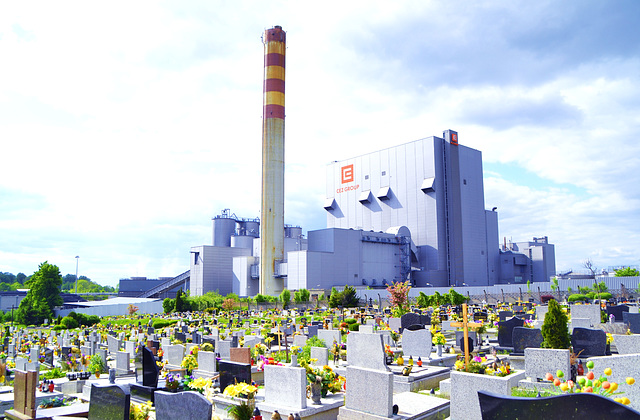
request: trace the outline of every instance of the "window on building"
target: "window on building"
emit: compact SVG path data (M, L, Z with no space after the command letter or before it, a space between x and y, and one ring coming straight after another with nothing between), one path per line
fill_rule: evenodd
M382 174L380 175L385 176L386 175L386 171L382 171Z
M194 265L198 265L199 263L199 252L195 252L193 253L194 257Z

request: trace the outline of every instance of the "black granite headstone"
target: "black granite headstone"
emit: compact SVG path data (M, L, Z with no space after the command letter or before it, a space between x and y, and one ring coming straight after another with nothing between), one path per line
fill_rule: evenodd
M136 371L136 380L138 384L148 387L157 387L159 372L153 353L146 347L141 347L137 354L135 359Z
M608 306L606 307L607 315L610 316L610 315L614 315L615 319L615 321L619 321L617 322L623 321L623 313L625 312L629 312L629 308L627 305L621 304L623 305L612 306Z
M513 312L509 311L501 311L498 313L499 321L505 321L510 318L513 317Z
M542 333L540 329L536 329L524 327L515 327L512 332L513 349L514 347L513 355L524 355L524 348L540 348L543 341Z
M631 333L636 334L640 334L640 313L623 312L623 322L629 326Z
M176 334L175 332L175 339L181 341L182 343L186 343L186 334L181 332L177 332Z
M606 356L606 334L604 330L596 329L592 329L576 327L573 330L571 341L574 352L582 357L601 356Z
M128 420L130 415L130 393L124 388L119 385L114 384L106 385L98 385L94 383L91 386L90 403L89 407L88 418L94 420Z
M478 398L483 419L511 419L528 420L551 419L575 419L579 418L602 419L612 418L617 419L627 419L640 420L640 412L603 396L592 393L573 393L556 396L536 398L514 397L496 394L484 391L478 391Z
M249 364L219 360L219 375L220 387L221 393L229 385L242 382L250 384L251 382L251 365Z
M416 325L425 325L421 323L420 315L415 313L410 312L403 315L402 315L400 320L401 324L401 329L408 328L409 326Z
M524 324L524 320L514 317L507 320L498 323L498 341L500 347L513 347L512 334L514 327L522 327Z
M51 349L46 349L44 355L44 363L50 366L53 366L54 351Z

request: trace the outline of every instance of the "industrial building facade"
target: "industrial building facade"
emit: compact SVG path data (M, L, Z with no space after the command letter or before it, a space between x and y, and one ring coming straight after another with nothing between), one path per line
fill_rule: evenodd
M357 157L329 164L327 170L325 211L327 215L327 229L308 232L308 239L303 238L301 228L284 227L284 259L276 263L273 275L289 289L329 289L346 285L380 287L398 281L410 280L414 287L479 286L510 283L547 282L555 273L554 247L545 237L500 247L497 211L485 209L483 182L482 159L480 151L459 144L456 131L446 130L441 137L430 137ZM251 296L260 292L260 238L256 236L258 220L253 219L249 230L246 226L247 220L224 214L214 219L214 246L192 247L191 270L191 294L197 296L213 289L223 293L234 292L241 296Z

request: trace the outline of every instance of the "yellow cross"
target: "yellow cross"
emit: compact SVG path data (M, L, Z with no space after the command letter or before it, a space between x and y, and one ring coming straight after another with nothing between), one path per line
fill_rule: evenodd
M450 324L451 326L456 327L462 327L464 334L464 343L465 365L465 370L468 371L469 357L468 332L468 327L475 328L480 327L484 324L480 323L468 322L467 313L467 303L462 304L463 313L462 318L462 322L455 322Z

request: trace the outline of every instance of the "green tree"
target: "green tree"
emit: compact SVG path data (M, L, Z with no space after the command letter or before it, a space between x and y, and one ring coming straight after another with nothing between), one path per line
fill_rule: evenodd
M558 278L555 276L554 276L551 282L550 288L551 286L552 291L554 291L558 290L559 286Z
M20 303L17 313L17 321L26 325L39 325L43 323L45 319L52 320L54 307L62 305L63 301L60 295L60 288L62 284L62 277L57 266L45 262L39 265L39 270L32 275L26 285L30 289L26 296Z
M175 300L170 298L165 298L163 301L163 309L164 313L168 314L172 312L175 308Z
M279 300L282 302L283 306L283 308L286 308L291 300L291 294L289 290L288 289L284 289L279 296Z
M567 315L553 298L548 303L548 310L545 317L541 330L543 338L542 348L561 349L569 349L571 345L571 338L568 331L568 319Z
M640 271L637 269L629 267L628 267L616 270L615 271L615 277L636 277L640 276Z
M448 293L449 297L449 302L453 305L460 305L466 302L467 302L468 298L461 294L457 292L452 288L451 288Z
M175 312L182 313L180 312L185 312L189 310L189 303L186 295L182 290L178 290L176 294L175 303Z

